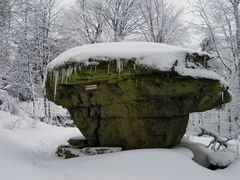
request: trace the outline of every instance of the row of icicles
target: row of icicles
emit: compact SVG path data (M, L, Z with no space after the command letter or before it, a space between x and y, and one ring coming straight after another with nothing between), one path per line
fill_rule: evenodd
M87 65L79 65L78 68L75 64L75 66L70 66L67 68L61 68L61 70L55 70L53 71L54 89L54 102L55 100L56 95L57 91L57 87L59 79L60 72L58 71L61 71L61 83L63 84L67 84L69 80L69 79L73 74L76 75L77 73L82 71L82 69L87 67L90 66L90 76L94 70L96 74L98 62L89 62L89 64ZM120 75L124 68L124 61L120 59L117 59L116 62L116 72ZM110 67L111 61L109 61L107 71L108 76L110 73ZM133 67L134 71L136 69L136 65L134 62Z

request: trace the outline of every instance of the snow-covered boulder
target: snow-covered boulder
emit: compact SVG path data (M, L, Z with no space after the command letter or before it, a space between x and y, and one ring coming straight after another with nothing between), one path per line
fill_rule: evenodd
M216 151L211 150L205 145L199 142L190 142L190 141L183 138L182 140L175 149L178 148L186 148L190 150L193 154L193 160L197 163L202 166L210 169L215 170L219 168L225 168L235 161L239 158L239 156L238 152L227 148L227 149L215 152Z
M118 43L106 43L80 46L69 50L59 56L48 65L48 73L46 82L47 92L47 97L56 103L68 109L77 126L86 138L88 146L122 147L124 149L159 147L170 147L179 143L185 131L188 121L189 113L208 110L227 102L230 98L223 81L217 74L212 71L208 70L207 62L211 57L207 54L173 46L157 43L135 42L122 42Z
M210 163L208 159L207 154L210 154L212 151L207 148L204 144L197 142L181 141L179 145L178 143L178 147L183 147L188 149L192 151L194 155L193 160L200 165L207 168L208 167L210 166Z
M209 163L217 168L217 167L224 168L228 166L232 163L237 159L238 159L238 153L234 151L228 150L224 150L226 151L212 152L207 154L207 156Z

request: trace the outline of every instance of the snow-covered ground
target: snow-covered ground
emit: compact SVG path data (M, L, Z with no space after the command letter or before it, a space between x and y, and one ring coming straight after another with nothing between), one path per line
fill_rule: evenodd
M50 101L48 102L51 108L51 114L52 116L61 115L65 115L65 117L68 113L68 110L64 108L61 106L59 106ZM35 113L36 117L44 117L44 99L43 99L40 98L35 101L36 110L35 108ZM26 112L30 114L33 114L33 106L32 102L28 102L24 101L23 102L19 102L18 105Z
M52 180L97 180L95 179L104 180L156 180L162 179L167 180L211 180L215 179L220 180L238 180L240 177L240 160L236 161L227 168L222 170L212 171L205 168L197 164L191 160L191 156L186 149L181 148L171 149L154 149L134 150L101 155L80 157L66 160L59 158L54 154L58 145L66 143L69 137L79 136L79 131L75 128L67 128L52 126L40 123L32 123L30 119L25 120L7 113L0 111L0 179L3 180ZM7 126L8 122L14 123L17 120L17 126ZM35 124L34 128L29 125Z

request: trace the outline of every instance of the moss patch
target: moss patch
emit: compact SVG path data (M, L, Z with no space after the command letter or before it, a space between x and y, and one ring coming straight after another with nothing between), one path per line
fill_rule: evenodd
M68 146L62 145L64 146L59 146L57 149L56 153L59 157L63 157L64 159L68 159L76 157L79 157L79 155L75 154L70 150L71 148L72 147Z

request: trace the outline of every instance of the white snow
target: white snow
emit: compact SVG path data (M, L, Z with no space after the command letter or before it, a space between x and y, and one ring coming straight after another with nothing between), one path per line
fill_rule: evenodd
M68 112L69 111L61 106L59 106L54 103L50 101L48 103L50 104L51 110L51 115L53 116L60 115L67 116ZM44 117L44 99L42 98L38 98L40 99L36 99L35 103L36 109L36 117ZM23 102L18 102L17 104L23 111L23 113L31 114L32 116L33 112L33 104L34 103L25 101ZM25 114L21 115L24 116L24 115Z
M210 150L205 147L202 143L194 142L190 142L185 141L181 142L178 146L178 147L182 147L190 149L194 155L194 156L193 160L199 164L204 167L208 167L210 164L207 157L207 154L211 152Z
M181 153L183 155L184 155L189 158L192 159L194 158L194 154L193 153L190 149L182 147L175 147L171 150L176 150L176 152Z
M212 152L207 154L208 161L212 164L215 165L222 167L225 167L232 163L237 159L238 155L236 152L232 151L221 151L219 152Z
M5 180L14 180L16 179L23 180L77 180L81 179L88 180L157 180L161 179L174 180L211 180L215 179L220 180L238 180L240 177L239 171L240 167L240 162L239 160L230 165L227 169L211 171L199 165L192 161L187 151L182 148L174 149L147 149L126 151L108 154L81 157L65 160L56 156L55 152L58 145L66 143L69 137L79 136L80 132L75 128L69 128L57 127L39 123L34 128L23 126L11 130L0 127L0 179ZM18 117L10 115L7 113L0 111L0 121L5 120L17 119Z
M188 139L184 137L178 147L184 147L189 149L193 152L194 156L194 161L195 161L199 164L207 168L210 164L215 165L219 167L227 167L237 159L239 159L239 154L237 146L238 146L237 142L234 140L229 141L228 144L228 148L216 152L207 148L207 147L212 140L214 138L210 137L203 137L191 136L191 141Z
M12 129L10 130L21 128L26 128L33 127L34 123L35 125L35 120L34 120L30 118L25 117L25 118L19 116L15 116L9 113L2 111L0 111L1 112L0 115L0 130L3 129Z
M185 59L186 53L192 53L205 54L205 53L183 48L164 44L159 43L143 42L116 42L114 43L102 43L85 45L73 48L63 53L56 58L51 62L47 66L48 70L51 70L58 66L62 65L67 62L80 62L89 65L89 58L103 60L107 61L109 60L121 58L130 59L136 59L136 63L145 65L157 68L162 71L170 71L177 59L178 62L175 69L179 74L186 76L191 76L197 78L202 78L215 79L219 80L224 84L225 84L224 80L218 76L215 72L208 70L200 66L195 66L195 69L185 68Z

